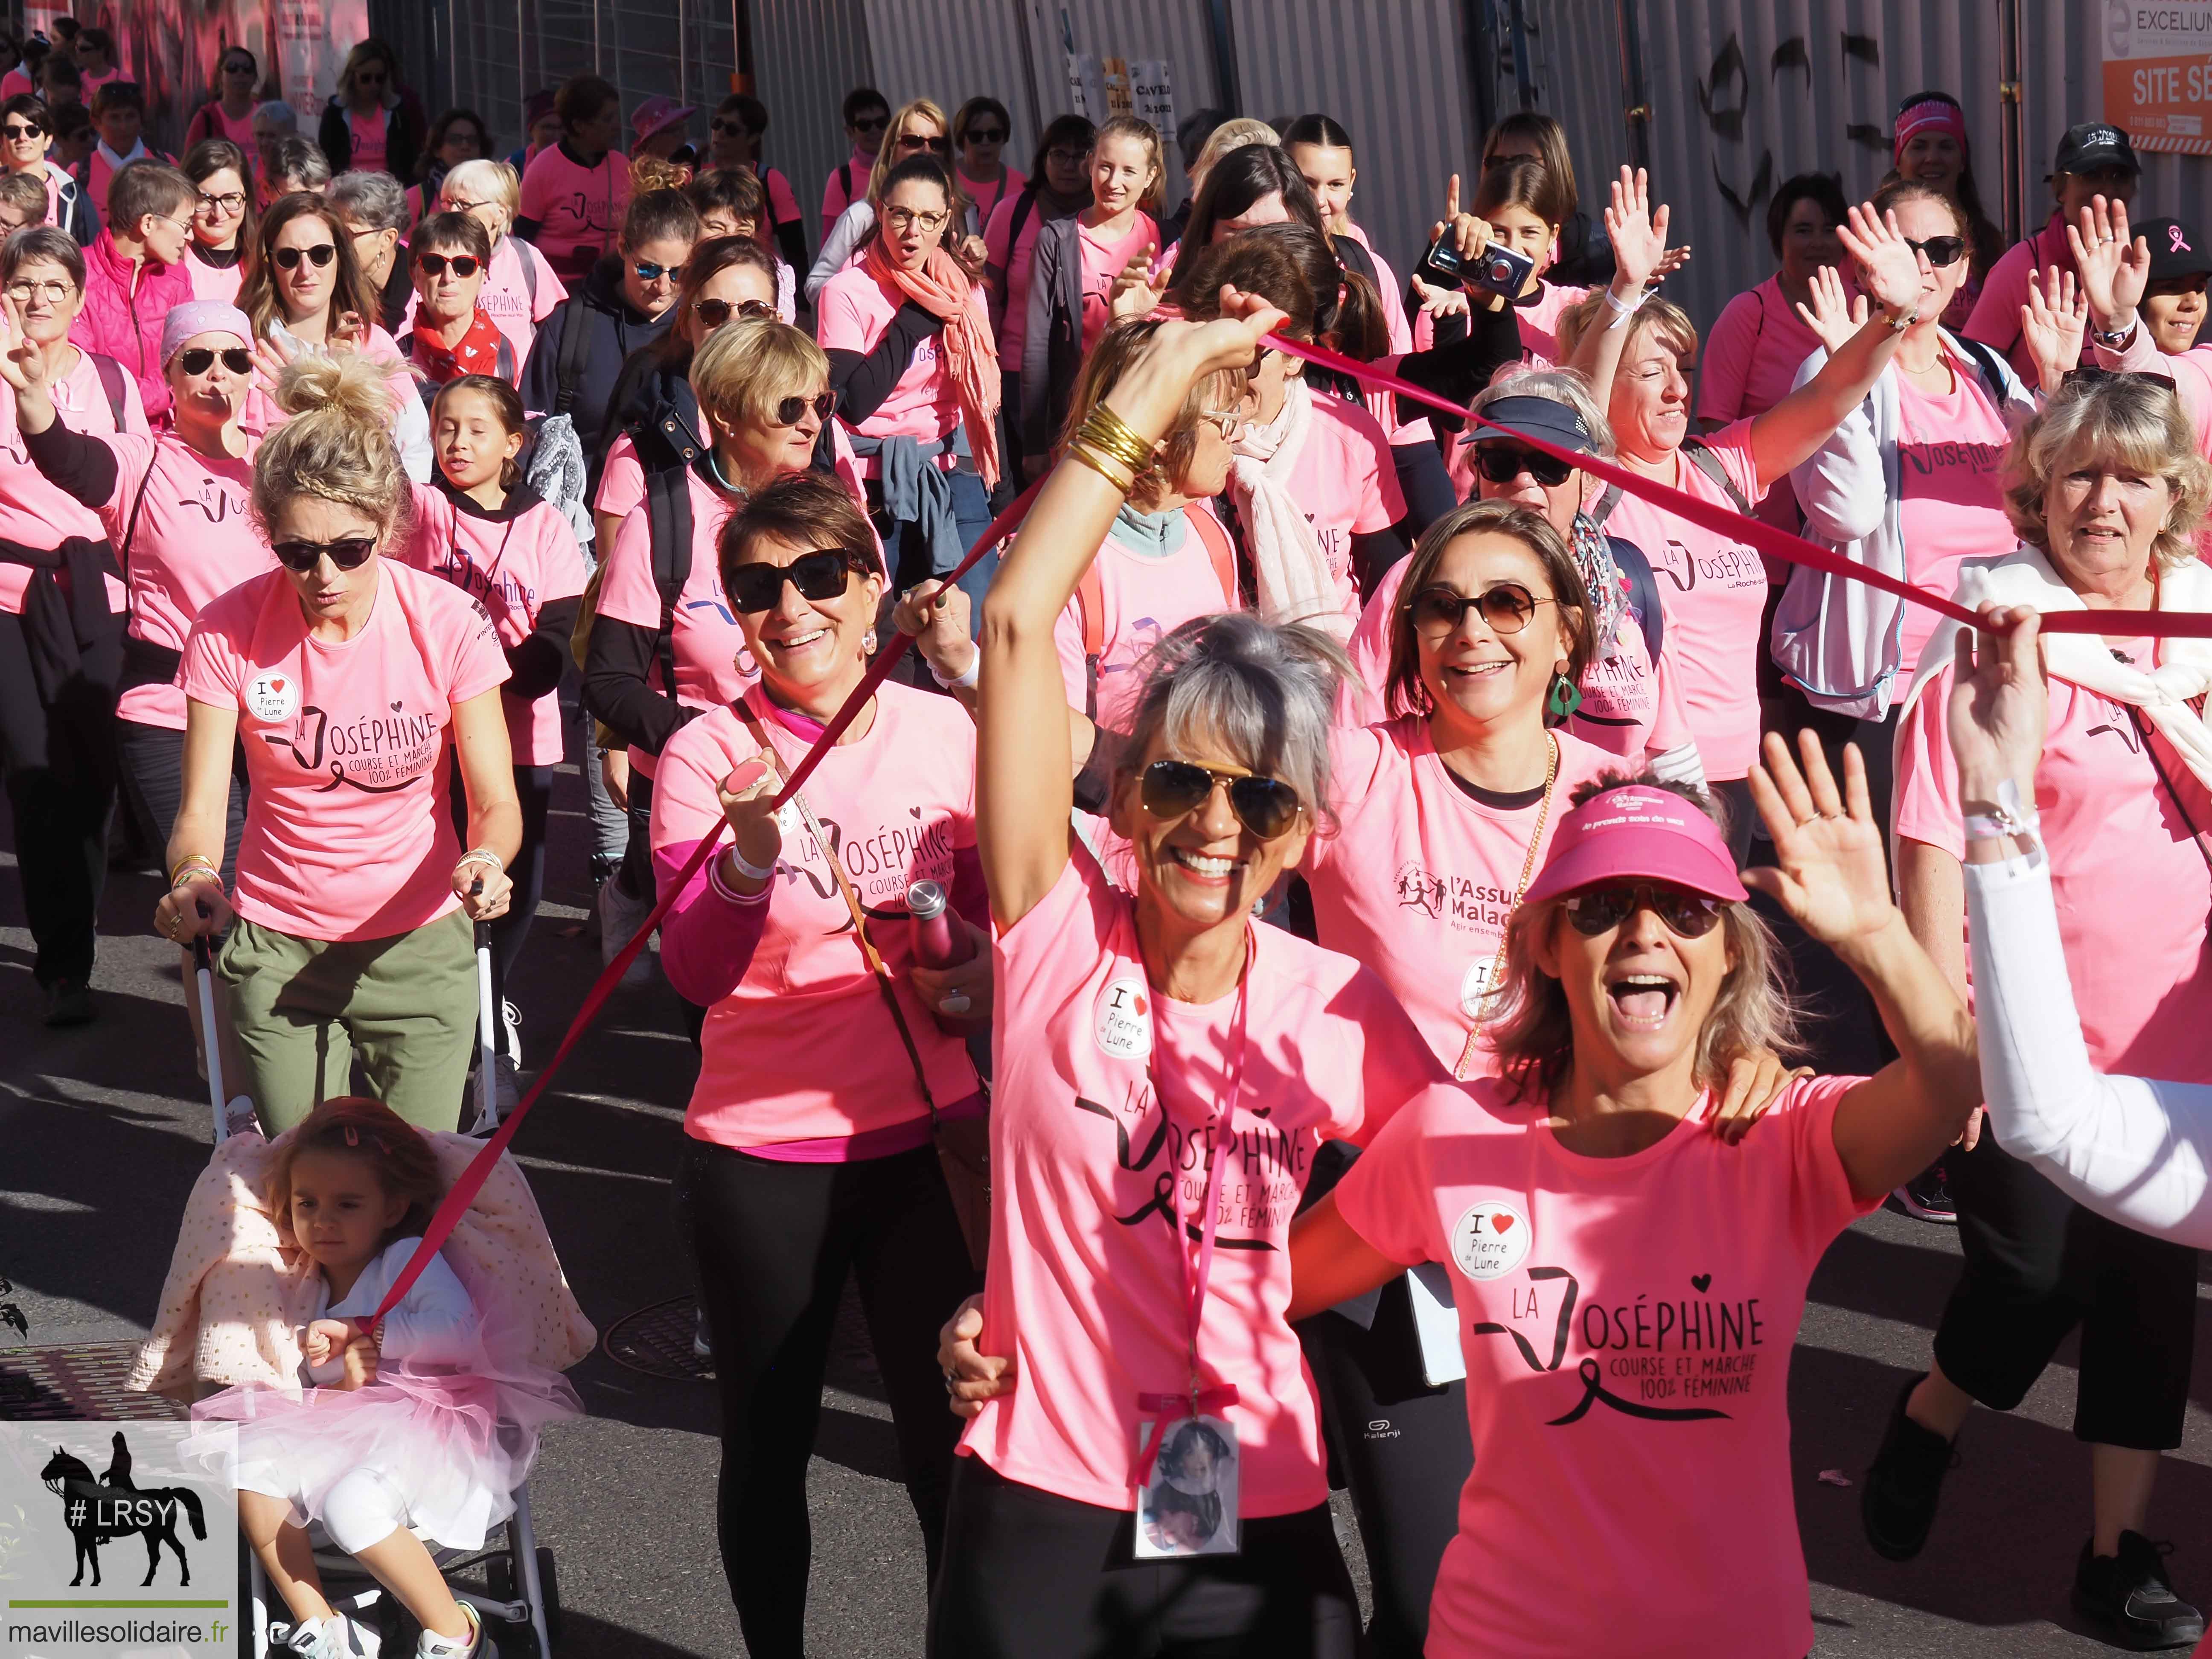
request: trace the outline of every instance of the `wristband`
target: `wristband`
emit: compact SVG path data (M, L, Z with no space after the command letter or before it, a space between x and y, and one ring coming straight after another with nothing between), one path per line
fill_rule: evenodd
M495 872L504 873L504 861L497 854L487 848L477 848L465 853L453 867L455 873L469 864L489 864Z
M1102 456L1122 463L1135 477L1146 472L1154 463L1154 447L1115 411L1102 403L1092 410L1076 435Z
M1967 811L1964 817L1965 833L1972 840L2016 839L2028 846L2030 863L2039 862L2043 853L2039 839L2039 812L2024 805L2015 782L2008 778L1998 786L1994 812Z
M1902 333L1912 326L1920 319L1919 303L1917 300L1912 306L1887 319L1887 325L1893 333Z
M1067 456L1097 473L1118 493L1126 496L1133 489L1134 477L1125 480L1116 477L1105 460L1079 439L1068 445L1066 453Z
M187 872L197 872L211 880L221 891L223 884L218 867L204 854L187 854L168 872L172 890L183 885Z
M1606 325L1607 331L1619 327L1640 309L1647 295L1640 289L1633 301L1623 301L1615 295L1608 286L1602 292L1605 306L1613 314Z
M764 868L752 865L733 842L726 851L732 863L739 874L747 879L765 883L774 876L776 869L775 864Z
M981 654L980 648L973 649L969 666L959 675L948 678L939 673L933 664L928 665L932 678L939 687L948 690L962 689L975 690L979 683Z

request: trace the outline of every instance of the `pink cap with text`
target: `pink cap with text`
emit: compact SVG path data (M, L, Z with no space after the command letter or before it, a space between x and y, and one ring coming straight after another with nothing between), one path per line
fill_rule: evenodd
M1638 878L1670 883L1717 898L1740 902L1749 896L1737 873L1731 851L1717 823L1692 802L1668 790L1637 783L1612 788L1590 798L1562 820L1541 870L1524 896L1524 902L1540 902L1603 882Z

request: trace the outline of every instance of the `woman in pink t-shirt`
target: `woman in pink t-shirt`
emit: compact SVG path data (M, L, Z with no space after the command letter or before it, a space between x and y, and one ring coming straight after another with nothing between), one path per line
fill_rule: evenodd
M587 708L629 746L626 800L632 826L614 902L650 902L654 890L648 835L657 756L677 731L706 710L727 706L757 678L757 665L722 586L716 552L722 527L738 503L778 477L810 469L831 408L829 363L805 334L770 318L732 322L706 337L691 360L690 380L707 447L679 466L647 473L641 501L624 516L599 569L595 615L583 656L583 694Z
M811 472L780 479L747 498L720 537L721 579L761 675L758 684L678 732L661 753L650 833L659 883L671 884L701 841L729 827L732 836L678 896L663 924L662 964L678 994L707 1008L676 1185L680 1227L695 1258L721 1404L720 1543L726 1578L750 1652L801 1653L808 1582L807 1468L835 1311L849 1273L865 1306L933 1578L939 1566L958 1423L946 1410L933 1334L977 1281L936 1149L934 1126L954 1125L981 1151L983 1090L963 1037L989 1024L993 974L983 883L975 852L975 727L956 702L892 683L880 686L788 807L772 811L781 782L859 684L874 646L884 570L861 505L832 477ZM919 957L908 893L924 881L950 897L963 965L934 971Z
M254 443L238 426L252 378L250 325L234 307L201 301L172 309L162 331L165 371L174 399L173 430L157 436L72 428L56 405L51 367L39 358L5 356L0 372L14 392L17 423L28 458L47 480L98 514L124 574L130 599L117 708L117 740L125 784L140 820L166 845L182 799L186 704L174 680L191 626L203 608L225 592L275 568L275 558L247 513ZM226 799L227 847L234 848L243 824L244 770L237 769Z
M999 200L1018 194L1028 182L1021 170L1005 164L1002 149L1012 136L1012 119L1004 104L987 94L969 99L954 114L951 134L962 191L972 211L968 228L970 234L981 235Z
M403 180L412 177L423 138L421 106L399 90L398 66L388 46L373 38L358 42L348 55L319 125L317 140L336 175L349 170L384 172Z
M986 222L987 261L982 278L1002 365L1002 425L1012 461L1023 464L1020 383L1036 242L1046 222L1070 217L1091 204L1088 160L1095 135L1093 124L1079 115L1064 114L1054 118L1040 140L1026 185L1001 196ZM1024 462L1016 476L1026 476Z
M562 725L556 692L568 654L586 575L581 549L562 512L522 483L517 461L526 436L523 403L507 380L470 374L447 382L431 406L432 443L440 473L434 484L414 486L414 524L404 556L409 564L447 580L474 598L491 616L509 672L501 694L520 817L520 839L507 866L515 890L507 910L490 927L496 985L504 986L520 955L541 898L554 769L563 760ZM508 1001L498 1030L501 1109L510 1108L520 1055L508 1051L520 1019Z
M224 50L216 78L220 92L194 112L185 131L184 143L186 151L210 139L223 139L246 149L252 144L252 120L259 78L258 62L252 52L235 44Z
M2090 1215L1987 1134L1943 1159L1966 1264L1936 1333L1929 1371L1903 1390L1864 1487L1864 1522L1876 1551L1895 1560L1914 1556L1927 1536L1954 1443L1976 1401L1999 1411L2016 1407L2075 1323L2083 1328L2074 1434L2092 1447L2092 1540L2082 1548L2073 1596L2110 1638L2137 1647L2182 1645L2203 1626L2185 1603L2151 1616L2123 1604L2166 1576L2145 1534L2160 1451L2180 1444L2197 1307L2196 1253ZM2066 959L2092 1063L2102 1070L2212 1084L2212 958L2206 951L2212 877L2200 831L2212 826L2212 790L2165 728L2177 717L2202 731L2186 708L2169 713L2147 677L2153 667L2194 662L2180 642L2046 634L2048 734L2027 811L2039 813ZM2053 609L2212 610L2212 582L2194 556L2193 532L2212 494L2212 478L2175 394L2147 378L2118 377L2064 386L2016 438L2008 503L2023 545L1984 573L1969 597ZM1899 893L1916 933L1961 992L1968 991L1961 811L1990 814L1990 804L1962 802L1948 738L1956 629L1947 622L1931 641L1899 728L1895 828ZM2161 1627L2167 1613L2196 1620L2193 1632Z
M1619 1649L1624 1632L1654 1659L1705 1659L1724 1617L1723 1650L1743 1659L1799 1659L1814 1639L1790 1471L1787 1370L1811 1274L1832 1237L1958 1133L1978 1089L1972 1022L1891 901L1881 844L1854 757L1840 793L1808 733L1802 777L1778 735L1769 737L1758 793L1778 861L1749 878L1868 985L1903 1058L1872 1078L1802 1078L1738 1141L1709 1132L1725 1066L1788 1042L1791 1023L1773 936L1757 915L1704 795L1650 782L1585 786L1507 928L1498 1013L1487 1030L1498 1073L1464 1088L1432 1088L1391 1121L1340 1182L1292 1231L1293 1316L1335 1306L1422 1262L1443 1266L1454 1296L1474 1462L1436 1582L1425 1651L1434 1659L1503 1659ZM1521 1534L1544 1540L1499 1571L1498 1540Z
M1890 222L1858 209L1838 236L1858 263L1874 312L1815 377L1774 407L1699 439L1689 437L1689 391L1698 336L1678 307L1645 295L1646 283L1665 258L1666 208L1652 216L1645 179L1624 167L1606 216L1618 268L1609 287L1581 307L1573 362L1586 370L1613 426L1620 463L1632 471L1748 516L1775 479L1811 456L1862 401L1899 349L1900 331L1923 304L1923 260ZM1695 526L1634 495L1622 494L1609 511L1591 513L1603 528L1636 543L1651 561L1668 604L1669 646L1681 670L1683 701L1709 782L1729 799L1731 830L1741 851L1750 833L1749 799L1743 781L1757 754L1766 571L1747 543Z
M956 1473L929 1632L931 1652L1188 1655L1223 1650L1348 1656L1358 1641L1357 1607L1328 1519L1316 1408L1295 1336L1284 1319L1288 1222L1322 1138L1367 1141L1408 1095L1443 1075L1394 998L1366 969L1251 920L1250 909L1328 822L1328 739L1340 656L1323 635L1234 615L1194 621L1162 642L1124 744L1109 745L1111 823L1133 848L1134 895L1115 890L1069 826L1076 733L1089 742L1088 723L1039 718L1063 693L1052 632L1131 487L1128 462L1224 400L1279 313L1260 307L1241 319L1140 324L1146 343L1071 443L989 598L980 674L979 848L997 936L993 1239L983 1301L951 1331L1006 1359L1012 1385L975 1411ZM1179 1552L1126 1569L1189 1523L1238 1554ZM1210 1433L1212 1470L1180 1454Z
M1798 313L1798 306L1811 307L1813 283L1820 268L1838 266L1843 256L1834 232L1847 211L1839 185L1826 173L1797 174L1779 185L1766 211L1766 236L1780 266L1774 276L1730 300L1706 335L1698 382L1697 417L1710 427L1721 427L1771 408L1791 391L1798 367L1822 343ZM1778 480L1759 507L1760 519L1794 534L1799 524L1796 498L1788 480Z
M386 405L398 393L371 359L304 357L284 370L277 397L290 415L256 453L250 507L283 568L246 581L203 608L185 643L179 677L186 701L183 798L167 846L172 888L156 908L155 930L179 944L227 933L214 957L242 1060L242 1085L270 1136L303 1119L317 1102L345 1092L357 1056L377 1096L418 1127L455 1128L476 1029L471 924L507 909L520 823L498 688L509 676L493 623L481 603L397 560L409 521L410 487L393 451ZM242 744L251 784L234 894L222 883L223 814L235 750ZM456 756L466 800L462 839L449 795L447 752Z
M492 240L491 263L478 302L511 343L518 362L526 364L538 328L568 296L568 291L540 250L511 234L520 205L519 182L513 168L502 161L483 160L459 163L446 174L436 198L438 210L466 212L483 224Z
M614 87L597 76L577 76L563 84L555 103L563 127L559 142L532 157L523 174L514 234L538 247L563 281L573 284L584 279L600 258L614 249L631 190L627 159L614 147L621 128L621 100Z
M1046 470L1052 438L1063 422L1079 365L1110 319L1112 298L1133 282L1148 289L1161 239L1152 215L1164 175L1159 136L1148 122L1121 115L1097 128L1087 164L1091 202L1069 219L1048 221L1036 240L1021 359L1024 471L1032 479Z
M185 155L180 169L196 187L199 196L193 210L187 263L197 299L234 306L244 279L244 253L252 244L257 227L246 151L229 140L214 137L197 144Z

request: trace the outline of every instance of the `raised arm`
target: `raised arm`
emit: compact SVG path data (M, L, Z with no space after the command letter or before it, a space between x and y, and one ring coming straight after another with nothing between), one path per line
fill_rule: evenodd
M1872 817L1863 761L1855 745L1846 747L1844 787L1840 796L1815 735L1802 733L1802 775L1778 733L1765 738L1764 764L1753 768L1747 781L1775 847L1778 865L1745 872L1744 881L1778 902L1808 934L1836 952L1869 988L1900 1058L1849 1091L1838 1103L1833 1128L1834 1145L1856 1196L1875 1199L1917 1174L1960 1134L1980 1094L1972 1023L1954 991L1914 938L1890 897L1881 831Z
M1073 763L1067 721L1038 715L1066 703L1054 629L1127 495L1118 481L1125 467L1102 456L1114 482L1071 453L1062 458L1033 503L1023 531L1002 563L984 605L979 703L978 842L994 917L1002 930L1015 924L1050 891L1068 859ZM1205 375L1250 365L1265 335L1285 318L1254 298L1224 290L1222 317L1203 324L1163 323L1108 394L1103 405L1149 450L1170 428L1192 386Z
M1603 220L1617 261L1599 325L1585 330L1566 366L1579 370L1589 379L1599 408L1607 407L1613 379L1628 337L1627 319L1642 303L1648 283L1666 258L1666 236L1671 215L1666 204L1652 209L1646 171L1623 167L1612 184Z

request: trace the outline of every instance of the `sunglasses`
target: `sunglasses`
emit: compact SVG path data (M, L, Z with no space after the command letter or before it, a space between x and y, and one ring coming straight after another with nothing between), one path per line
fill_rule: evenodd
M185 348L179 353L177 360L188 375L197 375L207 372L219 355L227 370L240 375L250 374L254 367L252 352L242 348L226 349L220 351L206 348Z
M1164 759L1151 763L1140 777L1140 799L1152 817L1167 822L1187 815L1207 802L1217 782L1225 786L1231 811L1239 823L1262 840L1274 840L1291 829L1301 809L1297 793L1288 784L1263 775L1222 774L1188 762Z
M1668 884L1644 882L1618 882L1571 894L1563 903L1575 930L1583 937L1595 938L1621 925L1638 908L1649 908L1675 936L1692 939L1705 936L1721 920L1727 901Z
M638 261L634 264L632 269L639 280L647 283L658 282L665 277L672 283L680 281L684 269L682 264L665 265L646 261Z
M726 300L702 299L694 301L694 313L710 329L717 329L727 323L733 315L749 319L766 319L776 316L775 307L764 301L750 300L734 303ZM794 424L798 416L794 414L792 418L780 422L785 425ZM799 399L787 399L786 404L799 403Z
M773 424L786 428L796 426L808 409L811 409L818 419L826 422L836 409L837 398L835 392L826 392L810 398L800 396L786 397L776 404Z
M307 248L286 247L275 250L271 257L274 264L283 270L290 271L298 268L303 258L310 262L316 270L328 267L336 258L337 250L334 243L325 243Z
M0 135L12 142L21 142L41 137L45 132L45 128L36 124L27 124L20 122L10 122L0 127Z
M1507 582L1496 585L1476 596L1465 596L1441 585L1423 588L1407 605L1418 633L1433 637L1457 630L1468 610L1477 610L1493 634L1516 634L1526 629L1540 605L1559 603L1553 598L1537 598L1520 584Z
M898 141L899 149L915 150L927 149L939 155L950 155L950 141L943 137L926 137L910 134L902 136Z
M965 135L966 142L979 143L1004 143L1009 136L1006 130L994 128L970 128Z
M1932 267L1942 268L1956 262L1966 251L1968 244L1964 237L1954 234L1917 240L1905 238L1906 245L1917 253L1925 254Z
M728 573L727 592L735 609L743 613L760 613L775 606L787 581L796 586L802 598L817 602L836 599L846 592L853 569L866 567L860 554L835 547L808 551L787 565L750 563L738 566Z
M1512 483L1525 471L1540 487L1555 488L1565 483L1575 471L1571 464L1540 452L1509 445L1478 444L1475 457L1482 477L1490 483L1501 485Z
M337 569L349 572L361 567L375 550L376 543L373 538L349 538L326 544L300 540L282 541L272 544L272 551L286 570L303 575L312 573L326 554Z
M716 134L751 138L759 136L757 131L741 122L719 118L710 120L710 131Z
M880 132L887 128L890 119L888 112L857 119L851 124L854 131L864 133Z
M482 262L474 255L447 256L440 254L421 253L415 257L419 268L434 278L443 277L449 268L454 276L465 279L476 276L482 267Z
M2108 369L2093 366L2081 366L2068 371L2063 378L2062 386L2077 384L2093 384L2111 380L2140 380L2159 386L2170 392L2178 390L2174 377L2150 372Z

